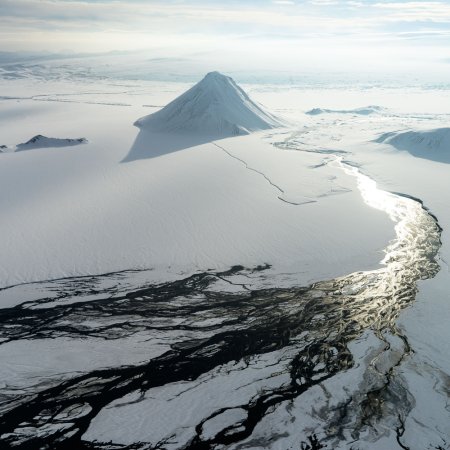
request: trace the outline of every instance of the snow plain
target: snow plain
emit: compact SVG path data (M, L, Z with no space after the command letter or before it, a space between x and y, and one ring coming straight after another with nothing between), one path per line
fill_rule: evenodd
M180 273L209 269L223 269L239 263L249 268L265 262L274 265L276 273L294 273L299 283L306 284L312 281L375 267L382 258L382 250L393 234L391 223L385 215L365 205L356 187L356 181L337 168L321 165L328 155L286 153L279 159L280 152L259 134L214 141L220 147L192 136L171 136L139 130L132 125L136 119L156 110L141 104L164 104L169 94L157 95L161 87L150 84L148 97L138 87L129 94L121 94L121 87L103 87L118 94L95 94L100 88L66 86L66 97L48 94L51 101L27 99L2 101L0 107L2 140L9 146L38 134L53 136L85 136L89 143L67 149L49 148L27 152L2 154L0 179L1 235L8 238L1 241L0 279L3 286L24 282L141 268ZM113 103L136 102L133 107L91 104L102 96L114 97ZM7 88L19 97L22 81ZM37 91L45 91L47 84L38 84ZM183 88L175 85L173 95Z
M376 181L380 188L421 199L443 228L439 260L441 270L435 278L421 281L415 302L401 313L396 323L401 337L406 335L412 350L395 372L409 408L401 437L392 417L368 427L358 436L358 449L447 449L450 441L448 402L450 305L449 301L450 222L447 131L450 115L450 90L407 88L306 89L298 86L252 85L244 86L251 97L291 124L288 128L217 140L167 134L133 127L134 120L156 111L182 93L190 84L107 80L36 81L32 79L0 80L0 118L0 143L11 148L35 135L88 138L87 144L68 148L44 148L0 155L0 256L0 286L80 275L91 275L131 269L149 269L136 276L136 285L172 280L205 270L226 270L237 264L247 267L270 264L263 281L255 277L254 283L265 287L298 286L379 267L389 241L394 238L394 224L384 212L369 207L362 197L355 178L341 168L335 158L339 157ZM202 436L208 440L233 423L237 428L246 417L240 406L262 391L287 383L285 365L298 349L289 347L250 359L223 365L197 379L150 389L144 396L136 391L108 404L92 421L83 439L131 444L139 440L169 440L166 448L180 448L194 436L199 421L220 408L230 408L202 423ZM350 345L356 366L314 387L292 402L283 402L260 422L248 439L229 448L294 448L314 433L330 432L332 413L350 396L357 397L375 382L370 367L396 362L404 343L397 335L379 335L369 329ZM34 382L53 383L99 369L138 364L156 357L186 335L154 336L150 342L140 333L117 340L62 338L11 341L0 346L0 359L6 361L0 372L5 395L17 389L28 389ZM0 305L4 308L55 295L51 282L36 293L33 283L0 291ZM89 291L84 299L55 299L54 303L91 300L97 296ZM335 448L352 448L355 444L348 435ZM170 435L178 429L177 440L171 446ZM96 357L89 353L88 346L94 346ZM96 329L95 321L82 326ZM128 434L120 426L127 424ZM320 114L306 114L316 109Z

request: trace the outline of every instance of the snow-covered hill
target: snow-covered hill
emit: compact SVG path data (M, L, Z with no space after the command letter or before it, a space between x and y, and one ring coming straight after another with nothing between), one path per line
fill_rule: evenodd
M39 148L56 147L61 147L72 146L87 143L87 140L84 138L78 138L74 139L68 138L63 138L65 139L47 137L42 135L36 135L28 141L20 144L16 146L16 151L21 151Z
M441 162L450 163L450 128L438 128L435 129L420 131L392 132L381 135L377 140L378 143L382 143L389 144L399 150L406 150L414 156Z
M218 72L210 72L197 84L156 113L140 119L134 124L141 128L158 132L165 132L198 133L223 137L229 137L239 135L245 135L255 131L274 128L282 126L282 121L264 110L261 106L251 100L247 94L237 85L233 79Z
M369 106L352 109L344 110L327 109L319 108L313 108L305 113L313 116L323 114L344 114L361 115L365 115L378 114L383 112L386 108L374 105Z

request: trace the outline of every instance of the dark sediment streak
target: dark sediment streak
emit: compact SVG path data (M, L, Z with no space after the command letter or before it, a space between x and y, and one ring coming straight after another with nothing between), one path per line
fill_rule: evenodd
M399 361L382 374L383 384L364 393L364 398L357 407L350 398L338 408L334 431L324 431L327 438L339 438L344 427L352 427L356 437L363 427L374 426L379 418L394 412L398 415L397 432L399 444L404 430L404 419L410 407L407 390L395 379L395 369L410 352L408 340L394 325L400 311L415 299L418 280L433 277L439 269L436 258L440 245L440 227L430 214L423 210L419 243L414 229L414 252L395 248L385 267L376 271L355 274L305 287L253 289L232 280L252 273L238 265L226 272L208 272L196 274L181 280L133 289L106 291L103 298L101 284L93 292L101 297L96 300L57 304L59 300L79 289L84 295L96 277L57 280L58 299L46 297L0 310L0 335L3 344L19 340L73 338L123 339L141 332L150 336L156 331L169 334L189 332L189 338L174 337L167 352L140 365L95 370L49 386L8 396L1 401L0 438L4 448L29 449L66 449L165 448L165 443L137 443L131 446L86 442L81 438L97 414L110 403L134 392L144 393L152 388L178 382L197 379L202 375L228 363L287 348L293 349L294 356L287 365L289 382L272 389L263 391L239 407L245 412L245 419L220 431L213 437L204 438L203 429L206 422L224 412L227 408L220 409L198 421L194 439L180 447L186 449L209 449L241 441L250 436L258 423L280 403L295 399L310 388L353 366L354 360L347 345L369 328L388 344L387 335L397 335L404 344L403 354ZM217 285L225 280L239 287L238 292L226 291ZM349 408L356 409L357 421L350 423ZM95 326L86 326L86 319L97 322Z

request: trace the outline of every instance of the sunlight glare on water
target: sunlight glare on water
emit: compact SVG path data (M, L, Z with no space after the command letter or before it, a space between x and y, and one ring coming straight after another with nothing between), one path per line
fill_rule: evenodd
M409 303L414 300L417 289L416 284L418 280L434 277L440 269L436 259L440 245L440 228L433 216L426 211L420 202L404 196L379 189L376 182L360 172L358 168L351 165L338 158L338 165L348 174L356 177L358 187L365 202L370 206L386 213L395 224L396 237L385 249L385 256L381 262L384 267L377 270L360 273L351 274L341 279L346 285L350 284L359 298L356 303L364 302L367 306L360 309L358 315L367 315L363 319L364 323L371 322L379 329L392 326L400 310Z

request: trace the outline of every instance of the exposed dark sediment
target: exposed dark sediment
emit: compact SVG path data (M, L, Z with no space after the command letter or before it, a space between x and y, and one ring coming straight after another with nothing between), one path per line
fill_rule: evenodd
M411 406L409 392L395 372L411 351L407 338L395 325L399 313L415 299L418 280L434 277L440 268L437 262L441 230L434 217L414 200L387 193L400 201L396 229L398 238L387 247L384 267L374 271L354 273L341 278L316 283L308 287L254 288L241 282L253 272L238 266L224 272L203 272L172 282L129 288L108 288L102 297L102 283L92 277L54 281L57 294L21 303L17 306L0 310L0 335L3 346L22 340L73 338L120 340L139 334L165 333L171 349L141 364L95 370L58 381L2 396L0 407L0 441L4 448L31 449L62 449L165 448L166 442L137 443L130 446L83 441L83 435L103 407L133 392L144 393L155 387L196 379L225 364L288 348L292 358L279 366L287 375L288 382L263 390L236 408L242 409L244 418L236 424L226 426L212 436L204 434L205 423L231 408L224 407L198 420L193 438L179 447L186 449L209 449L242 441L249 437L264 417L281 403L297 398L309 389L353 367L355 361L348 345L368 330L373 330L385 344L381 354L389 354L391 337L396 336L402 343L402 352L381 368L374 362L366 369L372 372L373 383L356 398L349 398L330 414L329 425L322 433L325 440L341 439L345 430L350 430L356 441L361 430L373 427L386 416L394 417L394 427L400 446L404 428L404 420ZM91 289L96 299L76 302L76 290L85 295ZM118 276L127 277L127 273L106 275L98 280ZM235 289L223 289L224 281L231 283ZM71 303L63 302L69 294ZM265 266L257 269L263 274Z

